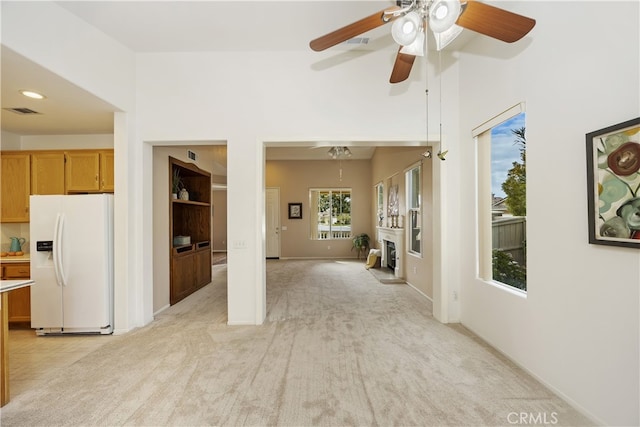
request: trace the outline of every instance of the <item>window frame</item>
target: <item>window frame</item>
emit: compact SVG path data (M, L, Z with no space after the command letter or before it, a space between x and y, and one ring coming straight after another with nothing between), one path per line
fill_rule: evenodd
M476 213L477 235L477 249L476 254L477 278L514 294L526 297L527 291L493 278L493 247L492 200L491 196L493 192L491 179L492 171L492 129L521 114L526 114L524 103L519 103L483 123L472 131L476 150L477 183L476 194L476 205L478 209Z
M422 162L417 162L405 170L406 222L405 226L406 230L406 249L407 253L418 257L422 257L423 248L421 236L422 232L422 192L423 188L422 179ZM417 184L416 194L414 194L414 183ZM417 169L417 177L413 174ZM418 247L417 251L415 248L416 244Z
M375 185L374 190L374 199L376 204L375 211L375 215L378 226L382 226L383 222L385 209L384 190L384 182L380 182Z
M309 239L317 241L338 240L345 240L353 238L353 217L352 213L353 209L353 189L350 187L315 187L309 189L310 217L310 222ZM329 192L329 200L332 200L334 192L349 193L349 202L350 206L349 217L349 225L348 234L338 237L334 237L333 225L332 220L334 218L333 211L333 205L329 205L329 229L327 233L331 237L323 238L319 237L320 233L318 217L318 199L321 193ZM318 194L314 201L314 193Z

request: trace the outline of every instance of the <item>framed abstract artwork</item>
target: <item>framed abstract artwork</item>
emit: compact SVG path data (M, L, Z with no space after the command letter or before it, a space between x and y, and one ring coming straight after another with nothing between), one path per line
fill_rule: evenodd
M640 248L640 117L586 134L587 166L589 243L594 244Z

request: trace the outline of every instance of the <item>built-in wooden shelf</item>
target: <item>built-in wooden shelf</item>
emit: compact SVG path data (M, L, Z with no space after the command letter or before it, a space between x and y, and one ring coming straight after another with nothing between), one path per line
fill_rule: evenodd
M171 199L170 208L170 244L171 250L170 304L175 304L197 290L211 282L211 174L191 163L187 163L169 156L169 189L173 175L173 171L177 170L184 185L189 194L189 200L177 199ZM173 236L189 236L192 244L173 246Z

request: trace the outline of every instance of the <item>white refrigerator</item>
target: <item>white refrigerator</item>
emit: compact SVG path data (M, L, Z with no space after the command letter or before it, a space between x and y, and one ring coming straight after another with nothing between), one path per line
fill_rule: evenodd
M113 194L84 194L80 195L34 195L30 197L30 256L31 278L35 282L31 289L31 325L38 335L57 334L111 334L113 330Z

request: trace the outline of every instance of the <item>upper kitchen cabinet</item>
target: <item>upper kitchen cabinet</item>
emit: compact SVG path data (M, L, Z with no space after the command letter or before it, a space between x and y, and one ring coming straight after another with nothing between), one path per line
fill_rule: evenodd
M58 195L65 194L65 163L64 152L58 151L54 152L31 152L31 194L44 195Z
M114 154L113 150L74 150L65 152L66 162L65 167L66 189L66 193L108 192L114 192Z
M114 150L108 151L101 151L100 155L100 159L101 165L100 164L101 180L101 190L104 192L114 192L115 188L114 155Z
M0 158L1 162L0 167L1 188L0 191L2 199L0 206L0 221L5 222L18 223L29 222L30 171L30 155L22 153L1 153Z

